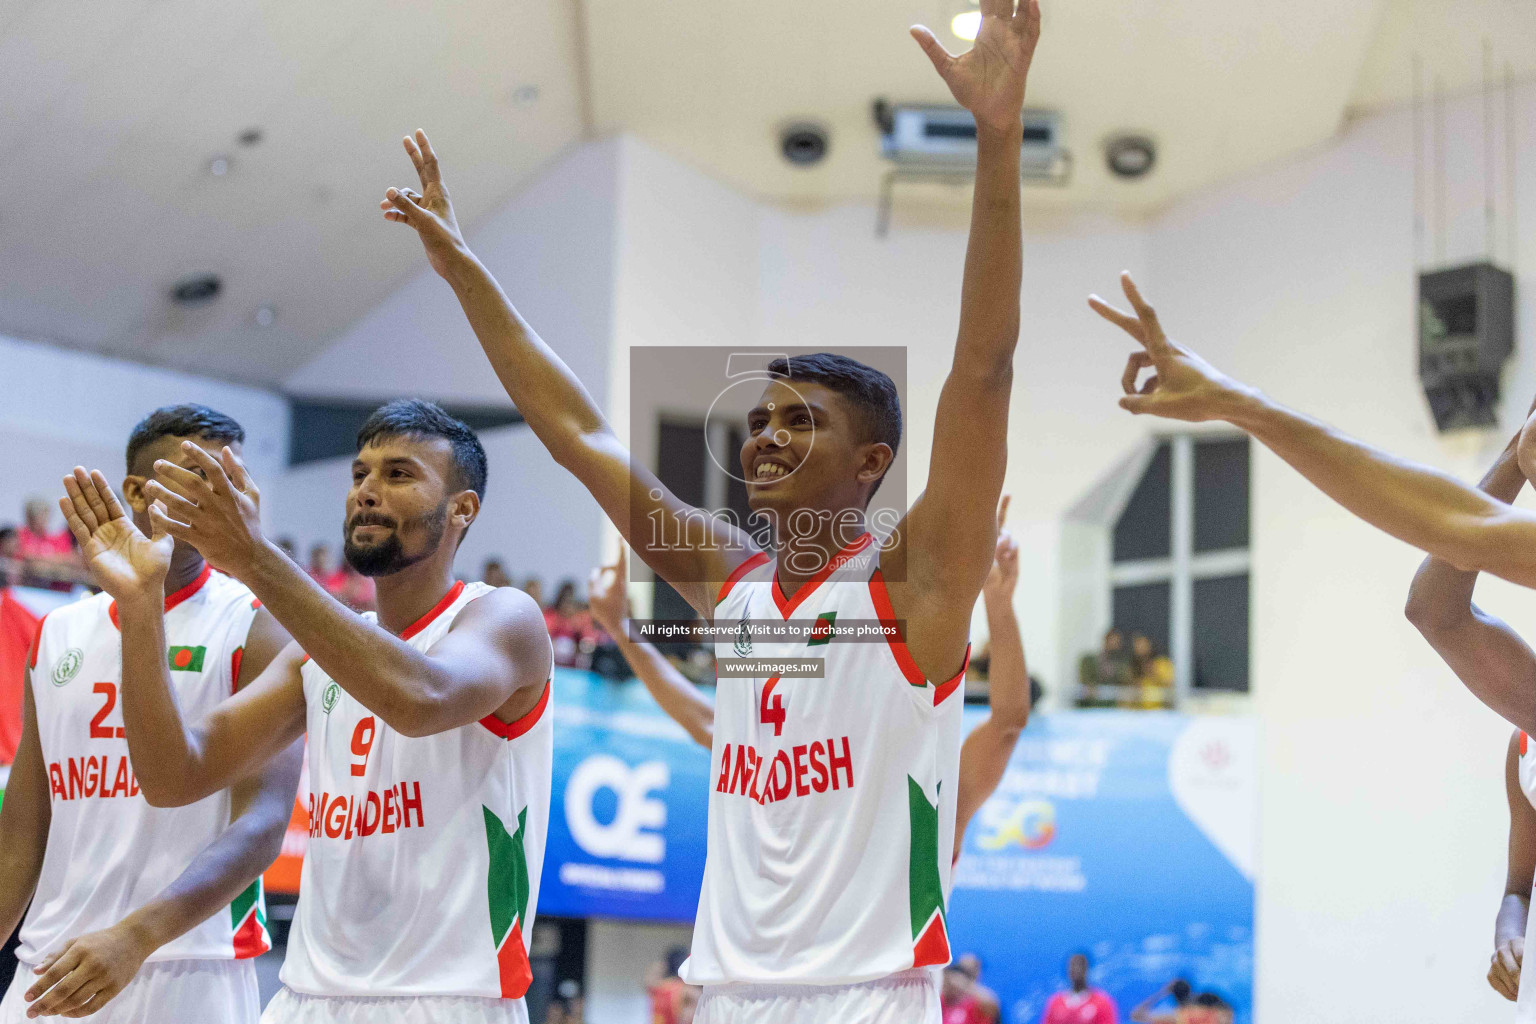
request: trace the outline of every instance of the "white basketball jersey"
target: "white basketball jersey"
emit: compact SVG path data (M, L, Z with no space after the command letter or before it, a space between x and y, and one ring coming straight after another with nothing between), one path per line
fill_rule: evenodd
M30 676L43 757L49 781L51 818L38 887L20 933L19 959L32 965L73 937L113 925L157 896L230 824L230 797L226 790L184 807L155 809L143 798L132 770L120 703L122 645L114 601L103 593L52 611L43 621ZM197 580L165 599L165 626L171 682L184 720L195 721L233 693L247 635L258 605L246 586L205 566ZM256 957L270 948L259 878L225 911L218 913L150 954L149 961Z
M872 536L865 534L834 557L823 571L786 600L763 553L746 562L721 589L715 622L762 620L827 624L793 642L766 642L744 635L716 647L722 666L726 659L824 658L824 678L744 677L718 671L706 864L692 948L681 977L693 984L758 983L847 984L879 978L911 968L947 964L951 957L945 918L958 783L963 673L937 686L922 678L900 636L828 637L825 631L845 623L895 623Z
M453 995L521 999L532 980L528 952L543 865L552 778L553 734L549 682L533 711L511 725L492 717L427 737L405 737L392 729L332 680L313 660L301 667L307 711L310 836L301 872L300 894L281 980L296 992L325 996ZM464 607L495 588L461 582L399 638L424 652L444 637Z
M1536 745L1532 744L1526 733L1521 732L1518 742L1518 772L1521 788L1529 801L1536 807ZM1533 959L1533 972L1529 984L1522 968L1521 982L1519 986L1515 1019L1518 1024L1536 1024L1536 959ZM1529 949L1536 949L1536 913L1528 917L1525 945ZM1536 891L1532 892L1532 902L1536 904Z

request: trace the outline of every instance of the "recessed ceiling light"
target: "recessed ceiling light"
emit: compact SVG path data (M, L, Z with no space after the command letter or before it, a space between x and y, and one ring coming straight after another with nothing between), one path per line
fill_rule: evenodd
M218 275L211 273L199 273L186 276L177 282L171 290L170 295L173 301L182 305L198 305L212 300L220 293L222 282Z
M208 171L212 176L221 177L228 173L230 165L228 158L223 156L216 156L209 160Z
M1146 136L1129 134L1112 137L1106 144L1105 151L1106 161L1111 172L1121 178L1132 179L1142 177L1151 171L1156 161L1156 146L1152 139Z
M958 14L952 19L951 26L952 33L958 38L969 41L974 41L978 34L982 18L981 11L969 11Z
M518 87L513 91L512 98L514 105L525 106L533 104L539 99L540 93L539 85L534 84L526 84Z
M247 147L254 146L261 142L264 136L262 130L258 128L252 127L240 133L237 137L239 144Z
M271 305L263 305L256 310L254 316L254 320L257 325L261 327L270 327L275 323L276 317L276 311Z

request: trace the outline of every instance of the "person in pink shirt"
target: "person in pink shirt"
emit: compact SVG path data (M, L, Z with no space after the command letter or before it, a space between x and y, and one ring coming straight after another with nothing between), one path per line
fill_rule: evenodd
M1085 953L1076 953L1068 960L1068 972L1071 989L1056 993L1047 1004L1040 1024L1118 1024L1118 1007L1108 992L1088 986L1089 960Z

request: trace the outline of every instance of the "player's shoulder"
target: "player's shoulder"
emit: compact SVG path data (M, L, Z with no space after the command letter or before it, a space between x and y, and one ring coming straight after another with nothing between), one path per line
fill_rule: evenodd
M494 631L507 628L535 629L548 633L543 611L535 600L525 592L515 587L492 587L483 583L470 583L465 589L466 602L451 626L451 630L465 629Z
M43 636L50 636L59 631L85 627L95 627L105 620L110 620L115 601L106 592L99 592L50 610L43 619L41 629Z
M233 577L212 569L205 584L205 593L209 599L221 603L248 603L253 610L260 609L261 603L244 583Z

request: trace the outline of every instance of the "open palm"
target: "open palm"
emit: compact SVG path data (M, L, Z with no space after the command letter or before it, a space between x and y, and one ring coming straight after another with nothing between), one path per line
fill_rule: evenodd
M60 499L60 507L79 545L85 562L100 586L115 598L120 599L162 586L169 567L174 541L168 534L148 539L126 515L103 475L98 471L87 472L78 466L71 475L64 478L66 497Z
M1019 0L1016 11L1013 0L980 0L981 25L971 50L957 57L948 53L929 29L916 25L911 31L951 91L956 101L973 113L979 125L1003 132L1019 129L1028 73L1040 33L1040 0Z

